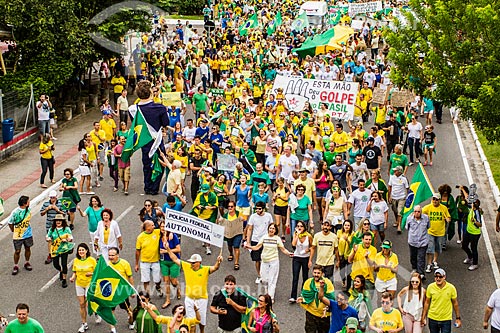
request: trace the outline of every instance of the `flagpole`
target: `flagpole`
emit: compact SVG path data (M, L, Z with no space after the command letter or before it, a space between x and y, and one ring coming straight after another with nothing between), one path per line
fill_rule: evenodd
M430 188L433 194L435 191L426 172L421 163L419 163L419 167L420 167L424 176L426 180L429 185Z

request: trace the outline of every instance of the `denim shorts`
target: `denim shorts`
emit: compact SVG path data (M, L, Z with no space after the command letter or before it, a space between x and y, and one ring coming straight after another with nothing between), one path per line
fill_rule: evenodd
M328 188L326 189L320 189L316 188L316 197L319 198L325 198L326 194L327 193L329 189Z
M225 238L225 241L227 241L227 245L230 247L239 248L241 245L242 240L243 236L242 234L238 235L237 235L231 238Z
M375 225L371 223L370 224L370 230L374 231L383 232L385 231L384 224L384 223L379 224Z
M426 254L441 253L442 251L442 247L445 241L445 236L438 236L428 235L429 242Z

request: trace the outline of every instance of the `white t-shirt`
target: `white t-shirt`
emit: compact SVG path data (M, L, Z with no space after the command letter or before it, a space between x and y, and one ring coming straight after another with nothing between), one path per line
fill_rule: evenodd
M368 213L366 212L366 208L371 196L372 192L371 190L366 189L362 191L358 190L353 191L348 200L348 202L352 204L353 206L353 213L354 217L358 217L362 218L368 216Z
M250 225L253 227L252 231L251 242L259 242L263 237L267 235L267 229L270 224L274 223L273 218L271 214L266 212L262 216L255 213L250 216L248 223Z
M371 210L369 214L369 219L371 224L375 225L379 225L384 223L385 221L385 215L384 213L388 211L388 206L386 202L382 200L378 202L372 201L371 206Z
M375 74L373 72L367 73L369 72L366 72L363 77L364 81L367 82L369 87L372 88L373 88L374 84L374 82L376 78Z
M50 108L48 102L46 101L43 102L39 101L36 106L38 111L38 120L43 121L50 120Z
M182 133L183 137L184 137L189 140L193 140L195 136L196 131L196 127L193 126L192 128L186 127L184 128ZM188 147L191 146L192 143L191 142L187 142Z
M389 181L388 186L392 186L391 193L391 198L397 200L406 198L407 193L407 189L409 188L408 180L405 176L401 174L399 177L394 174L392 176L391 174Z
M299 161L296 155L291 154L289 158L285 155L281 155L278 164L280 165L281 169L281 177L288 179L290 176L293 170L299 165Z
M368 170L366 163L362 162L358 165L355 161L355 163L351 164L352 169L353 169L351 173L352 177L352 185L357 187L358 186L358 182L361 178L362 179L366 181L366 174Z
M491 326L498 330L500 329L500 289L498 289L493 292L488 301L487 304L488 307L493 308L493 311L491 317Z
M127 97L122 97L124 96L120 95L117 100L117 104L119 107L118 109L121 111L128 111L129 107L129 103L128 102Z
M263 244L263 249L261 255L262 262L270 262L279 259L279 254L278 249L284 247L281 239L279 236L275 235L271 237L267 234L260 239L258 244Z
M420 135L423 128L423 127L421 123L417 121L416 125L415 123L414 125L413 122L411 122L407 125L409 133L408 134L409 137L413 138L420 139L421 135Z

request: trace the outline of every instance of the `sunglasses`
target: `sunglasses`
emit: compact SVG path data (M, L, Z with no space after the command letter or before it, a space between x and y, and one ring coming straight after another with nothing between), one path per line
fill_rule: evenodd
M148 207L153 206L150 204L146 204L143 206Z
M367 223L363 223L363 225L370 225L370 223L368 221Z
M302 188L298 188L297 191L304 191L306 190Z
M412 279L411 283L415 283L416 284L421 282L417 280L413 281Z
M228 208L234 208L236 206L232 205L228 205Z
M441 275L434 275L434 277L440 279L444 277Z
M254 209L258 211L262 210L262 208L258 207Z

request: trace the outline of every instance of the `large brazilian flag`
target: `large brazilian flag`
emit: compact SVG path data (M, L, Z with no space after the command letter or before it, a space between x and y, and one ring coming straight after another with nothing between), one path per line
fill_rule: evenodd
M417 168L413 176L411 184L406 199L402 214L402 219L401 228L404 229L406 224L406 221L408 217L413 211L414 206L417 205L431 197L434 191L432 186L426 173L421 163L419 163Z

